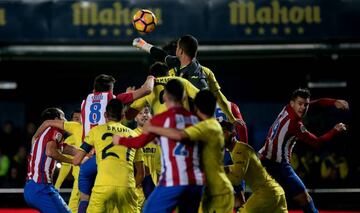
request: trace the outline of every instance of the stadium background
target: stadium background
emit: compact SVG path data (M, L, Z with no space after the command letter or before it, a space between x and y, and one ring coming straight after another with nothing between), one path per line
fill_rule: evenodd
M348 124L349 130L318 150L309 153L310 148L298 143L295 152L299 158L297 171L303 176L306 185L310 188L318 209L339 210L359 210L360 178L359 145L356 133L359 129L359 108L357 67L360 56L360 2L355 0L349 1L332 0L322 1L250 1L201 0L169 1L164 0L150 1L70 1L33 0L11 1L1 0L0 6L0 123L3 127L9 120L14 126L14 132L9 139L2 132L0 140L1 154L7 154L11 160L21 145L28 147L30 142L25 133L26 125L32 121L37 127L41 111L48 106L60 106L67 115L80 106L81 101L91 89L94 77L101 73L112 74L117 80L114 93L123 92L129 85L140 86L145 79L148 67L153 61L145 54L130 46L132 39L140 35L133 30L131 23L131 14L138 8L150 8L159 17L160 23L155 32L141 37L161 47L184 34L191 34L198 38L200 45L198 56L200 63L212 69L228 99L238 104L248 126L250 143L256 150L261 147L268 129L283 106L288 102L291 92L298 87L311 87L312 98L327 97L344 99L349 102L351 111L344 112L331 108L310 110L306 122L309 130L319 135L340 121ZM12 177L12 165L5 175L0 177L0 208L15 208L26 207L21 193L11 193L9 189L21 188L22 177ZM339 174L329 178L321 178L321 163L334 152L344 158L339 158L343 163L345 158L349 169L345 177ZM16 88L9 89L15 84Z

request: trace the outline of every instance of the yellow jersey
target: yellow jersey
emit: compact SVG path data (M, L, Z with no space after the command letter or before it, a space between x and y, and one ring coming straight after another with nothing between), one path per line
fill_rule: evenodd
M214 74L209 68L202 66L202 70L204 73L206 77L207 82L209 87L209 90L214 93L215 92L221 89L220 85L219 84L216 79Z
M64 124L64 129L67 133L68 132L72 134L70 136L66 138L64 142L70 145L72 145L76 147L76 148L80 148L80 147L82 143L82 135L83 129L82 124L72 121L65 121ZM80 167L72 165L72 174L75 179L78 179ZM72 157L73 156L69 157L72 158Z
M224 168L223 164L224 158L224 146L225 146L222 128L215 118L210 118L196 124L193 126L189 127L184 130L189 137L191 141L198 141L201 143L202 147L201 159L206 179L205 193L212 196L227 194L233 192L233 188L231 183L227 177Z
M174 76L168 76L164 77L160 77L155 79L155 83L153 91L148 95L134 101L130 106L132 108L138 110L136 111L140 111L145 107L143 106L149 105L152 110L154 115L159 114L167 110L167 108L163 100L164 88L167 82L173 79L176 79L180 81L184 86L185 91L188 97L194 99L196 95L199 90L194 86L187 80L183 78ZM187 98L185 98L183 104L184 107L188 110L190 110L189 102Z
M176 77L174 76L176 76L176 72L174 68L171 68L168 72L168 76Z
M135 162L143 161L143 155L141 149L128 148L124 146L114 146L112 142L112 136L115 134L124 137L134 137L138 135L132 130L122 125L121 123L112 121L92 128L86 137L81 147L87 153L93 146L96 151L96 160L98 171L94 186L118 186L135 188L134 170L133 166Z
M64 129L67 133L68 132L72 134L68 137L67 137L65 141L67 144L75 146L79 148L81 146L82 140L82 133L83 129L81 124L77 122L71 121L65 121L64 124Z
M256 152L248 144L241 142L236 141L235 145L231 153L233 164L229 166L229 170L228 177L233 185L240 185L241 180L245 180L246 184L250 187L253 193L255 193L258 191L272 191L276 195L283 195L284 192L281 186L267 173L265 169L262 165L258 157Z
M153 142L155 141L148 143L145 147L141 148L143 152L144 163L146 172L147 168L152 178L154 184L157 185L158 177L161 173L161 147ZM137 128L133 130L140 135L143 129Z

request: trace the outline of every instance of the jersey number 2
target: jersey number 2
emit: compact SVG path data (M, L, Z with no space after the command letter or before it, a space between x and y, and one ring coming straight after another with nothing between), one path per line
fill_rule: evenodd
M120 157L115 153L113 152L107 152L108 150L109 149L114 146L112 143L111 143L102 150L102 159L104 159L109 156L112 156L118 158ZM113 135L113 133L105 133L104 135L103 133L102 140L105 141L107 137L112 137ZM131 149L128 148L126 154L126 161L129 161L130 159L130 153Z

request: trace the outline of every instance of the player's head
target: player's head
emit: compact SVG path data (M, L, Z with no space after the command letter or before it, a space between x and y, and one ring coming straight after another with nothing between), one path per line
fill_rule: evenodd
M224 137L226 143L230 141L231 141L231 140L235 135L236 137L236 132L235 127L231 122L225 121L223 120L220 124L222 128L224 136Z
M176 56L179 57L183 54L185 54L192 59L196 57L198 46L198 42L196 38L190 35L184 35L186 36L182 36L178 41L178 43L176 51Z
M166 85L165 84L164 96L163 96L165 103L174 102L178 103L182 103L182 101L184 97L184 87L182 83L178 80L177 79L173 79L169 81L168 81Z
M157 62L156 62L150 66L149 70L149 74L155 77L161 77L168 76L168 72L169 68L165 63Z
M198 111L199 111L209 117L210 117L214 116L216 105L216 99L212 92L211 92L208 90L202 90L197 93L197 94L194 101L195 105L195 110L198 115Z
M62 120L66 121L64 112L60 109L58 108L52 107L44 110L41 114L41 122L44 122L46 120Z
M135 122L136 121L138 126L141 127L143 127L146 122L150 119L151 119L152 115L151 114L150 108L149 106L145 106L138 114L135 118Z
M309 90L308 89L300 88L298 89L296 89L292 94L290 102L290 105L298 116L301 117L303 117L307 112L310 102L310 97L311 95Z
M71 115L71 120L76 122L81 123L81 110L79 109L77 109L73 111Z
M115 78L110 75L102 74L101 74L97 76L94 81L94 91L97 92L102 92L111 91L113 90L115 81L116 81Z
M122 116L123 105L122 102L117 99L113 99L109 101L106 107L106 109L105 116L108 121L117 121L117 122L121 120Z

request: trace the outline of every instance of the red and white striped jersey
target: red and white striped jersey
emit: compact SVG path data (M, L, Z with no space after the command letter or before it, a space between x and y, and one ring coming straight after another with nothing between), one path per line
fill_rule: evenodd
M291 158L292 150L295 145L297 140L308 144L312 146L317 146L326 141L330 140L338 131L334 128L329 131L320 137L318 137L308 131L303 124L301 119L295 112L290 105L286 105L280 113L275 121L271 127L268 133L265 144L259 151L260 157L262 159L269 159L280 163L285 162L289 163Z
M204 176L200 164L200 152L198 143L187 143L185 144L162 136L158 136L150 133L146 133L134 138L121 138L118 143L133 148L139 148L145 146L145 144L157 138L161 148L161 153L162 169L159 181L159 185L164 186L195 185L204 185ZM173 107L166 111L153 117L150 121L152 125L161 127L183 129L198 122L198 118L183 107Z
M161 136L159 139L162 153L161 157L162 163L162 172L159 181L159 185L166 186L191 185L204 185L204 176L200 166L200 156L199 143L184 144L166 137ZM167 111L154 117L150 122L154 125L166 128L173 128L182 129L195 124L198 122L198 118L194 115L181 107L176 107L170 109Z
M56 162L53 158L46 156L46 146L48 142L53 141L57 143L59 148L60 148L63 136L62 132L55 128L49 127L38 137L32 145L31 152L28 161L28 168L27 179L32 180L37 183L52 183L52 179L55 167Z
M81 107L81 116L83 127L83 140L86 135L87 135L91 128L100 124L104 124L106 123L104 113L105 115L106 107L107 105L110 100L114 98L114 96L111 91L107 91L109 92L96 92L89 94L85 100L83 100Z
M115 98L111 90L106 92L95 92L88 95L86 99L82 101L81 108L81 118L83 126L83 131L82 140L87 135L91 128L100 124L106 124L104 113L105 114L107 104L111 99ZM121 101L123 104L127 104L133 101L133 94L130 92L126 93L122 93L116 96L117 99Z

